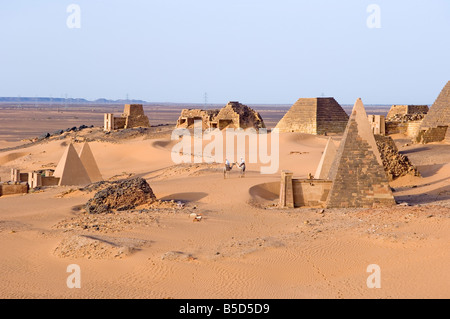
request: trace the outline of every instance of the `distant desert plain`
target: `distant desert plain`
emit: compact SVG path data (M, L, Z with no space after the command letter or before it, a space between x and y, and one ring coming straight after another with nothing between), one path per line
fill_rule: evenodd
M450 298L450 145L444 143L414 144L402 134L391 135L399 149L419 170L421 177L405 176L390 182L398 206L390 208L357 209L279 208L277 184L282 170L291 170L297 178L306 178L315 172L327 142L327 137L296 133L280 133L279 171L266 176L260 173L261 163L248 163L244 179L235 168L224 180L221 163L193 163L175 164L171 157L174 142L170 138L183 105L143 106L152 127L144 132L133 130L119 134L102 132L103 113L121 113L123 105L22 105L0 104L0 181L8 181L13 167L24 172L55 168L68 144L73 143L78 152L83 142L88 141L104 181L114 181L131 177L142 177L147 181L158 200L154 205L139 207L130 211L93 215L85 212L84 206L96 193L96 188L63 186L47 187L25 194L0 197L0 298L152 298L199 299L266 298L270 299L315 298ZM291 106L251 106L261 114L267 127L273 128ZM81 269L81 288L68 288L68 266L76 264ZM368 265L379 265L381 288L368 287ZM89 127L39 140L40 135L82 125ZM389 109L367 107L367 113L385 114ZM192 220L193 214L202 217L200 221ZM339 144L340 136L333 139Z

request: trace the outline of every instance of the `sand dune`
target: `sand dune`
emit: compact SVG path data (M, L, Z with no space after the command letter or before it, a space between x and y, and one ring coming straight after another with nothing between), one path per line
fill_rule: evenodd
M1 298L284 298L449 298L450 234L450 190L448 182L450 175L446 152L432 152L441 145L432 145L429 152L410 147L402 148L423 173L423 178L405 178L394 183L396 198L417 206L400 206L394 209L377 209L327 210L323 213L316 209L282 210L269 205L277 200L280 170L292 170L295 176L304 177L314 172L327 142L325 138L299 134L281 134L280 168L276 174L260 175L261 163L250 164L244 179L235 168L225 180L221 164L174 164L171 160L172 141L168 138L148 139L136 138L113 143L96 141L89 143L105 180L135 175L146 178L158 199L168 201L167 206L138 208L131 212L92 216L84 214L82 207L94 194L71 187L51 187L38 192L21 196L0 197L1 282L0 293ZM31 146L23 152L19 150L0 153L1 164L0 177L7 181L10 168L17 167L24 171L56 166L68 139ZM366 285L368 274L365 269L371 264L379 264L382 270L382 289L369 289ZM82 271L82 289L67 289L68 264L79 264ZM201 221L195 223L191 217L193 213L202 215ZM177 207L177 201L183 201L184 207ZM78 152L82 143L74 145Z

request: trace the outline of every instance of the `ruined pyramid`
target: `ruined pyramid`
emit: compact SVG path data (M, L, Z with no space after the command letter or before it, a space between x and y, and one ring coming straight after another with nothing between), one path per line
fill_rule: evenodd
M355 104L340 145L328 176L333 182L327 201L327 207L332 208L346 208L350 207L365 208L370 208L380 206L390 206L395 204L395 202L382 162L368 119L364 106L360 98Z
M314 178L317 179L328 179L329 172L337 152L337 149L330 136L322 156L315 174L314 173Z
M275 128L280 132L298 132L310 134L321 135L329 133L343 133L348 121L348 115L334 98L300 98L290 109L279 122Z
M86 141L81 150L80 155L80 159L84 166L88 174L91 181L92 182L97 182L103 180L103 179L96 162L89 145Z
M73 145L69 144L58 164L54 173L54 177L60 177L59 186L65 186L86 185L91 183L89 176Z

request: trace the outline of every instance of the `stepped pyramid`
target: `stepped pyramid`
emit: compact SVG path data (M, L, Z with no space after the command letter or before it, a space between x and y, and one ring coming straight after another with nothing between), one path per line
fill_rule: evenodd
M88 174L91 181L92 182L97 182L103 180L103 179L96 162L89 145L86 141L81 150L80 155L80 159L84 166Z
M86 185L92 183L87 172L74 147L71 143L67 148L59 162L54 173L54 177L60 177L59 186L65 186Z
M280 132L299 132L318 135L329 133L344 133L348 120L348 116L341 106L337 102L334 98L300 98L290 109L279 122L275 128Z
M314 178L317 179L327 179L331 168L331 166L335 158L337 151L337 149L330 136L322 156L315 174L314 173Z
M345 208L349 207L370 208L377 206L387 206L394 205L395 203L375 140L364 106L360 98L355 104L347 126L344 135L329 173L329 179L334 181L327 200L327 207L332 208Z
M439 126L450 126L450 82L449 80L434 103L429 110L428 114L424 118L422 123L420 129L424 130L432 128L436 128ZM445 138L446 142L450 142L450 129L447 129L447 132Z

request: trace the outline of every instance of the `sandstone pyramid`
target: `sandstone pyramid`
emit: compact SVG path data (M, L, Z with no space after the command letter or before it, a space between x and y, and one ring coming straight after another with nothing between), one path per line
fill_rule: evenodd
M421 125L421 128L425 129L438 127L439 126L450 126L450 82L449 80L445 86L425 117Z
M59 162L54 173L54 177L60 177L59 186L67 186L84 185L92 183L89 176L73 145L70 143Z
M337 151L337 149L330 136L320 161L318 167L314 176L315 179L327 179L331 168L331 166L335 158Z
M334 181L327 200L327 207L332 208L345 208L349 207L368 208L379 206L390 206L395 204L395 202L372 131L368 119L364 106L360 98L355 104L347 126L344 135L329 173L329 179Z
M348 116L343 109L334 98L300 98L291 108L280 121L275 128L280 132L299 132L318 135L329 133L344 133L348 120Z
M92 182L97 182L103 180L103 179L96 162L89 145L86 141L82 148L79 156L88 174L91 181Z
M450 143L450 82L449 80L442 90L440 94L431 107L428 113L424 118L420 128L423 131L429 130L427 138L428 142L439 141L445 140L445 141ZM422 139L419 135L418 140ZM437 128L439 127L445 127L443 128Z

